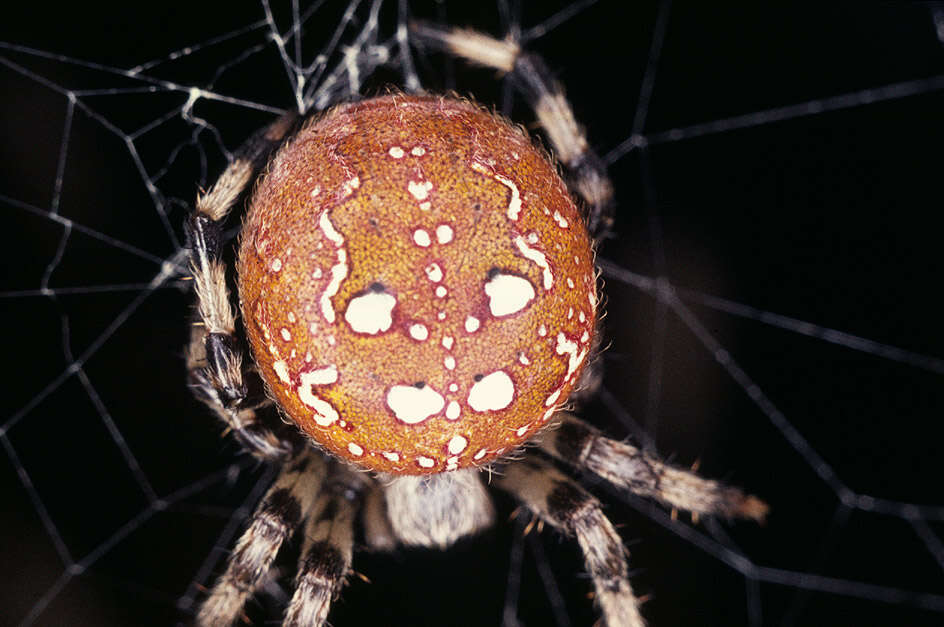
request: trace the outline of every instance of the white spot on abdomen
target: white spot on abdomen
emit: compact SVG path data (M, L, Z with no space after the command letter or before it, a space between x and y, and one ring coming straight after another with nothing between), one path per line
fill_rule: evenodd
M314 410L314 419L319 426L326 427L331 425L339 419L339 415L332 405L314 394L313 386L333 383L337 381L337 370L333 365L325 368L300 374L301 385L297 388L299 399L306 405Z
M440 412L445 404L445 399L437 392L428 385L420 387L409 385L394 385L387 391L386 400L387 404L394 413L397 419L407 424L417 424Z
M450 401L446 409L445 415L447 419L452 420L456 420L460 417L461 409L459 403L455 401Z
M535 297L535 290L527 279L514 275L498 273L485 283L484 290L489 299L489 307L492 314L497 317L507 316L523 310Z
M568 370L565 379L569 379L574 373L583 361L589 349L585 348L578 352L579 347L577 343L568 339L563 332L559 332L557 336L557 341L556 352L561 355L568 354Z
M431 181L408 181L408 190L416 199L421 201L426 199L430 190L432 189L433 185Z
M425 456L418 456L417 461L418 465L424 468L432 468L435 464L435 460Z
M491 373L474 383L470 389L467 401L470 407L475 411L479 412L500 410L510 406L514 396L514 383L504 371L500 370Z
M452 227L447 224L440 224L435 231L437 238L438 243L442 244L446 244L453 240L454 232Z
M468 439L461 435L456 435L450 439L447 446L450 454L454 455L458 455L464 451L468 444Z
M342 248L344 241L343 236L336 231L328 216L328 211L323 211L319 219L319 226L326 238L333 242L338 249L336 253L337 261L330 270L331 280L320 296L320 303L323 317L330 323L335 322L335 313L330 300L337 292L348 271L346 250Z
M427 328L424 324L416 323L410 326L409 331L410 336L414 339L420 341L425 341L428 337L429 333Z
M403 149L398 146L394 146L389 149L388 154L392 157L396 159L402 158L405 154Z
M440 266L436 263L432 263L425 268L425 272L428 279L432 282L438 282L442 280L443 276L442 270Z
M511 196L507 210L507 218L516 222L520 214L522 205L519 190L513 181L497 173L493 172L486 166L478 162L473 161L471 165L472 169L480 173L494 178L511 190Z
M358 457L363 455L364 451L362 447L355 443L352 442L348 444L348 451L353 455Z
M549 290L553 285L553 275L551 271L545 255L540 251L529 246L523 237L517 236L514 240L514 242L523 256L537 265L542 269L543 281L543 286L545 290Z
M351 299L345 312L345 319L353 330L358 333L374 334L387 331L392 323L392 312L396 304L396 299L393 295L382 292L371 291Z
M290 383L289 370L288 372L287 363L283 360L278 360L273 363L273 369L281 381L286 384Z
M419 246L424 247L428 247L431 243L431 239L428 232L423 229L416 229L413 234L413 239L415 243Z
M479 329L480 325L479 319L473 316L468 316L465 321L465 330L469 333L473 333Z

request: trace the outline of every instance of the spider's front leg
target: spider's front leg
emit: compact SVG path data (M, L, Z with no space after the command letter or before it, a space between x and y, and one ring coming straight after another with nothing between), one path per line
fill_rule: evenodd
M544 461L530 459L509 464L495 480L497 486L509 492L538 517L569 536L575 537L583 553L587 568L593 580L596 594L606 625L610 627L642 627L646 624L639 611L640 602L635 596L629 583L625 548L612 524L603 513L599 501L575 482Z
M280 458L291 452L292 445L259 421L254 409L245 405L247 393L242 364L243 356L235 334L235 315L229 300L225 265L222 259L223 226L231 209L275 146L279 144L293 124L296 116L288 113L250 138L234 156L233 160L210 189L198 196L194 210L185 225L191 248L190 258L196 293L199 322L194 328L188 353L189 381L196 397L211 408L233 431L242 444L253 454L264 459Z

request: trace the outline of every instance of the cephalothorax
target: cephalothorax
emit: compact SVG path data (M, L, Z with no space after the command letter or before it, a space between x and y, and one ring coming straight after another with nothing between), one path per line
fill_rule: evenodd
M767 506L752 496L667 465L628 444L609 439L562 408L576 390L593 393L593 369L586 368L597 347L598 301L592 241L608 224L609 187L559 91L536 59L496 41L503 69L517 74L578 192L580 209L551 161L520 128L466 100L443 96L392 94L343 105L300 125L287 115L252 138L211 190L199 198L189 228L202 327L195 327L189 359L194 389L256 457L282 465L282 473L264 498L197 618L203 624L230 624L265 577L282 543L304 526L302 556L285 624L322 624L351 567L355 519L360 515L368 548L390 550L401 544L444 548L493 522L492 505L478 469L499 470L492 483L516 497L533 515L576 539L582 548L607 625L643 625L629 582L623 544L596 499L546 460L552 458L594 473L617 486L696 513L762 518ZM253 193L238 249L239 301L255 368L244 368L221 259L221 226L232 205L267 162ZM264 382L270 401L253 395L248 375L254 369ZM508 457L527 442L538 446L519 461ZM425 33L448 44L447 35Z

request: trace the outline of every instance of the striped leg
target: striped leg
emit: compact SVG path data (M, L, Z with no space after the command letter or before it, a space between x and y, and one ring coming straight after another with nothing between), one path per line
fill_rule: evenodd
M247 448L254 454L265 459L278 458L290 452L290 447L282 443L280 438L258 422L254 411L243 406L247 396L247 388L243 377L242 354L235 336L235 315L229 299L225 266L222 260L222 231L225 220L236 201L250 183L254 174L265 162L273 148L279 144L294 122L294 116L287 114L251 137L236 154L233 160L209 191L199 194L193 212L185 225L191 248L191 265L195 286L200 323L194 330L188 357L191 384L196 396L222 418Z
M693 472L669 465L629 444L607 438L598 430L568 413L560 412L559 428L547 431L540 442L541 449L580 470L589 470L617 487L626 489L635 494L656 499L671 507L689 511L696 515L718 515L728 518L746 518L763 522L769 508L762 500L719 482L702 478Z
M540 57L525 51L514 41L495 39L482 33L466 29L448 28L425 22L415 22L410 25L413 34L421 43L438 48L477 64L496 69L510 76L514 84L534 110L552 146L556 156L568 170L572 186L586 203L588 210L587 220L589 230L598 241L606 237L613 224L613 188L607 176L604 163L590 146L560 85Z
M286 468L269 490L257 508L248 527L239 540L229 559L226 570L216 583L198 613L197 624L208 627L231 625L239 615L246 602L262 583L283 542L291 536L311 509L324 479L326 463L315 451L305 453Z
M587 569L592 577L598 602L607 627L641 627L646 624L639 611L639 601L634 595L628 580L626 551L612 524L603 514L599 501L576 483L546 462L529 460L510 464L504 468L503 474L495 479L497 485L517 498L537 516L569 536L575 537L583 553Z
M319 627L325 623L331 604L340 592L351 569L354 532L353 525L367 479L338 463L332 471L334 475L329 480L306 524L305 538L295 583L295 591L286 612L283 625L287 627Z

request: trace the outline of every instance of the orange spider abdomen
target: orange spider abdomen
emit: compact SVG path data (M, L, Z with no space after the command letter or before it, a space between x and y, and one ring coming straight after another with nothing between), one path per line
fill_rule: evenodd
M285 414L324 448L365 468L392 473L424 474L482 464L520 445L546 423L571 392L591 348L596 317L596 286L590 239L581 216L555 168L524 132L470 102L444 97L395 95L339 106L308 124L275 156L254 192L239 249L239 295L247 332L259 370Z

